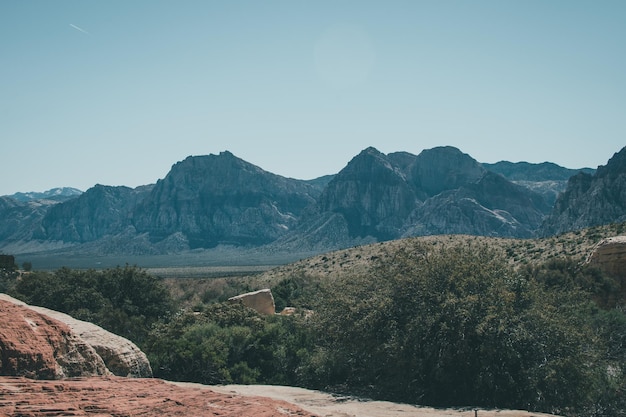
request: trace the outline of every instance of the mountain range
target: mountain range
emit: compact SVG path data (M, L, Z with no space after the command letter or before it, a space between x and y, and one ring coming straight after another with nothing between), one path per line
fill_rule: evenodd
M596 169L569 169L550 163L539 164L502 162L494 164L480 163L457 148L445 146L426 150L417 155L404 152L384 154L371 147L360 152L338 173L307 181L283 177L266 171L225 151L217 155L191 156L173 165L167 176L154 184L134 187L96 185L84 192L68 188L55 189L43 194L23 193L0 197L0 251L17 254L35 253L130 254L156 255L225 247L258 248L273 252L321 252L361 244L413 236L440 234L465 234L522 238L559 233L592 225L626 220L626 148L613 156L606 165Z

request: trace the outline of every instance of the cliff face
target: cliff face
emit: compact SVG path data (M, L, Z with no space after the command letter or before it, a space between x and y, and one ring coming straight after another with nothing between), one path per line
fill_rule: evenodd
M406 218L419 202L415 190L407 180L405 172L397 166L393 165L391 160L373 148L368 148L355 157L327 186L320 197L317 205L316 218L325 213L337 213L345 220L350 236L355 237L371 236L382 240L391 239L398 235Z
M294 227L302 210L319 196L319 189L307 182L285 178L265 171L236 157L227 151L217 155L190 157L175 165L165 178L158 182L150 194L134 209L134 225L139 232L147 232L153 240L157 241L177 232L183 233L189 241L190 247L212 247L219 244L256 245L271 242Z
M468 155L453 147L439 147L422 151L416 158L410 169L410 181L416 189L423 191L429 197L435 196L445 191L457 189L466 185L475 183L483 177L486 171L479 163Z
M578 174L569 179L566 191L559 196L551 213L546 219L541 228L541 234L546 236L603 224L614 223L626 221L626 146L608 161L607 165L598 167L594 175L583 173Z

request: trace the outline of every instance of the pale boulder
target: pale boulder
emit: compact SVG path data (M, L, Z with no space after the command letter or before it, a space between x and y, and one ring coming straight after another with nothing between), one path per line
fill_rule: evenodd
M267 315L271 315L275 314L275 303L270 289L263 289L261 290L242 294L228 299L229 302L234 303L239 303L256 311L261 314Z
M623 279L626 278L626 236L617 236L615 237L607 238L600 241L590 256L588 260L590 264L599 268L611 276L618 277Z

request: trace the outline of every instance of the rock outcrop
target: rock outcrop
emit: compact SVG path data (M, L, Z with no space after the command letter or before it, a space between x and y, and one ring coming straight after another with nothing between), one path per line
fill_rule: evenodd
M626 279L626 236L617 236L615 237L607 238L600 241L588 259L588 263L599 268L611 276Z
M102 359L93 348L80 338L65 324L46 315L37 312L24 305L15 304L9 301L0 300L0 321L2 330L0 334L0 374L5 375L44 379L59 379L67 377L106 375L110 374Z
M152 377L152 371L146 355L134 344L128 340L105 330L98 326L91 323L75 319L69 315L41 307L31 306L4 294L0 294L0 302L9 303L32 312L48 319L60 322L71 336L72 340L78 340L89 347L102 363L107 371L96 375L111 373L118 376L145 378ZM55 332L56 326L50 330L51 334Z
M275 314L275 305L273 296L270 289L263 289L260 290L243 294L229 298L228 301L234 304L239 303L244 305L257 311L258 313L266 315L271 315Z

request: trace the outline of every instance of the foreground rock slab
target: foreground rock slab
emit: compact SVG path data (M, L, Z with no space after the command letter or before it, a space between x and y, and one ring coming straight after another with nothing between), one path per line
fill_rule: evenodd
M226 385L224 386L211 386L213 390L226 394L239 395L261 396L283 401L296 405L308 411L324 417L475 417L554 417L556 415L516 410L489 410L468 408L464 409L439 409L380 401L361 400L348 397L339 397L323 392L294 387L259 385ZM191 386L196 384L185 384Z
M205 386L182 387L156 379L135 379L110 376L47 381L35 380L19 377L0 377L0 417L16 416L29 417L76 416L105 417L138 416L146 417L159 416L184 416L259 417L292 416L315 417L315 415L287 402L260 397L218 393Z

